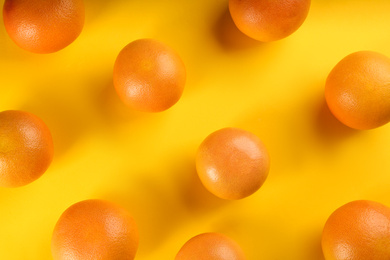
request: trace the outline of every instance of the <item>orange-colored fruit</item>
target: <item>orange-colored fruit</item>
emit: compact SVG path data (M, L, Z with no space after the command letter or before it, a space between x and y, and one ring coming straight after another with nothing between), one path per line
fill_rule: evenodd
M196 260L200 259L215 260L246 260L245 256L241 248L235 241L224 235L219 233L203 233L192 238L184 244L176 256L175 260Z
M6 30L13 41L20 47L28 51L36 53L50 53L58 51L64 48L74 41L78 37L82 30L85 16L84 5L82 0L5 0L3 11L3 17Z
M375 128L384 125L390 121L390 59L382 54L370 51L361 51L350 54L340 61L333 69L327 77L325 89L325 97L329 108L335 117L340 121L351 128L363 130Z
M322 237L322 248L326 260L386 260L390 259L390 208L386 206L376 202L364 200L359 200L348 203L342 206L332 213L328 219L324 227Z
M229 9L233 20L236 25L243 33L252 38L264 42L268 42L278 40L287 37L298 29L303 23L306 18L309 11L311 0L229 0Z
M70 207L62 214L55 227L53 234L51 247L54 260L84 260L88 259L99 260L129 260L134 259L138 246L138 233L134 219L129 214L126 210L110 202L96 199L82 201L75 204Z
M16 187L25 185L39 178L48 168L52 161L54 152L53 141L50 131L43 121L36 116L28 112L8 110L0 113L0 186L7 187Z
M185 85L186 77L186 72L184 63L175 51L164 44L152 39L141 39L130 43L119 53L115 63L113 77L114 85L117 92L122 101L128 106L140 111L153 112L159 112L167 109L174 105L181 97Z
M265 147L259 138L255 135L242 129L234 128L223 128L211 134L203 141L198 150L196 158L196 166L197 172L202 183L210 192L219 197L225 199L240 199L248 196L252 194L260 188L266 179L268 174L270 161L268 153Z

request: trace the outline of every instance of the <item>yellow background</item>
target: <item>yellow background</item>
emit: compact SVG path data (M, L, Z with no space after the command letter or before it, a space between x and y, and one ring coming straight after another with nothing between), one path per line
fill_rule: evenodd
M86 22L82 34L74 43L57 53L45 55L32 54L20 49L10 39L1 23L0 32L0 110L16 109L30 111L43 119L51 130L55 144L55 158L48 171L38 180L22 188L0 188L0 260L51 259L50 247L51 233L58 218L67 207L81 200L92 198L107 199L120 204L131 212L139 226L140 242L136 260L173 259L180 247L192 236L205 232L222 232L237 241L251 260L323 260L320 245L321 230L328 216L339 206L355 199L371 199L390 206L390 125L367 131L355 131L343 126L331 115L324 102L324 84L329 71L344 56L359 50L372 50L390 56L390 0L312 0L311 10L303 26L290 37L276 42L259 44L249 40L236 31L227 12L227 0L114 0L108 1L86 0ZM156 114L139 113L123 106L113 90L112 69L117 54L127 43L140 38L155 38L175 48L186 64L188 74L186 88L180 101L169 110ZM203 188L196 176L194 158L198 145L211 132L227 126L239 127L255 133L263 140L271 156L271 169L267 180L257 193L240 201L224 201L215 197Z

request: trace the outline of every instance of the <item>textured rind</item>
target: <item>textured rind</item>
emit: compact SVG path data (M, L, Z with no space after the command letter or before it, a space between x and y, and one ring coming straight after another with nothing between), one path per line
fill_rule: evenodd
M30 113L22 111L8 110L0 113L0 186L7 187L17 187L25 185L37 179L47 170L53 159L54 153L54 149L53 140L49 129L41 119Z
M196 158L196 167L198 175L203 184L210 192L219 197L225 199L241 199L252 194L260 188L268 176L270 161L269 155L264 145L256 135L241 129L235 128L223 128L209 135L201 144L198 150Z
M359 200L348 203L342 206L333 212L328 219L324 227L322 237L322 248L326 260L365 260L369 259L378 260L386 260L390 259L390 208L377 202L364 200Z
M176 256L174 260L193 260L197 259L218 260L245 260L246 258L243 251L240 247L235 241L228 237L222 234L218 233L203 233L192 238L185 243L180 250Z
M355 129L362 130L372 129L387 124L390 120L390 59L382 54L370 51L360 51L351 54L342 59L332 70L329 74L325 86L325 97L329 108L333 114L339 121L348 126Z
M141 39L130 43L122 49L117 58L114 66L113 79L114 85L117 92L122 101L128 106L136 110L148 112L161 112L173 106L180 98L184 89L186 78L186 71L184 63L179 56L174 50L162 43L152 39Z
M298 29L304 22L308 14L311 1L309 0L260 0L229 0L229 9L233 20L236 25L243 33L252 38L262 42L267 42L279 40L290 35Z
M101 260L131 260L135 257L138 246L139 237L134 219L122 208L110 202L96 199L82 201L75 204L70 207L62 214L57 223L53 232L51 248L54 260L84 260L88 259Z
M28 51L36 53L50 53L58 51L64 48L73 42L80 34L84 25L85 13L83 0L6 0L3 9L3 18L6 31L13 41L20 47Z

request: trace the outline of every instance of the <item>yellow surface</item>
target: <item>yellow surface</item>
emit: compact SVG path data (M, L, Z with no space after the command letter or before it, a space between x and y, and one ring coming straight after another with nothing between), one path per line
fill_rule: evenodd
M195 1L171 0L86 0L86 22L83 32L75 42L58 53L46 55L32 54L18 49L0 25L0 110L17 109L30 111L43 119L52 131L56 148L54 161L49 169L40 179L25 187L0 190L0 260L51 259L50 244L52 230L61 213L73 203L90 198L107 199L120 204L134 214L140 233L139 260L172 259L180 248L190 237L206 231L222 232L237 241L250 259L293 260L321 260L320 238L323 225L331 212L346 202L358 199L371 199L390 206L390 124L370 131L354 131L343 126L331 116L324 103L324 84L329 71L342 58L353 51L372 50L390 56L390 0L313 0L309 16L301 28L288 38L268 44L253 44L235 32L227 13L227 0L199 0ZM159 39L177 50L187 66L188 78L185 91L180 101L168 111L156 114L134 112L121 104L112 87L112 69L117 54L130 41L145 37ZM209 133L226 126L241 127L258 135L268 147L271 158L271 169L268 179L257 193L241 201L224 201L209 194L201 185L195 174L194 159L198 145Z

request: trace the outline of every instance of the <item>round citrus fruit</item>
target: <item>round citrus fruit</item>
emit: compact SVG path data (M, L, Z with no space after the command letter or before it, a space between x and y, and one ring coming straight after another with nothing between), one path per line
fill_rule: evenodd
M298 29L302 24L306 18L310 7L310 0L229 0L229 8L232 18L238 29L248 36L262 42L268 42L278 40L287 37Z
M390 59L382 54L370 51L361 51L350 54L340 61L333 69L328 76L325 87L325 97L329 108L335 117L340 121L351 128L363 130L375 128L384 125L390 121Z
M82 30L84 23L84 18L85 14L83 0L5 0L3 11L3 17L6 30L13 41L20 47L28 51L36 53L50 53L55 52L64 48L74 41L78 37Z
M390 259L390 208L379 203L365 200L360 200L348 203L342 206L333 212L328 219L324 227L322 235L322 248L326 260L386 260Z
M110 202L102 200L86 200L77 203L68 208L61 216L58 221L53 232L51 248L54 260L83 260L87 259L102 260L129 260L134 259L138 246L138 234L135 222L126 210Z
M225 199L240 199L249 196L260 188L266 179L268 174L270 161L268 153L265 147L259 138L255 135L242 129L234 128L223 128L211 134L203 141L198 150L196 158L196 166L197 172L202 183L210 192L219 197Z
M176 52L169 47L162 43L152 39L142 39L129 43L119 54L115 63L113 77L114 85L117 92L122 101L127 105L137 110L149 112L159 112L167 109L174 105L181 97L185 85L186 77L186 70L183 62Z
M246 260L245 256L241 248L235 241L224 235L219 233L203 233L192 238L184 244L176 256L175 260L193 260L197 259L218 260Z
M52 161L54 152L53 141L51 134L48 128L42 120L36 116L28 112L8 110L0 113L0 186L7 187L15 187L25 185L39 178L48 168Z

